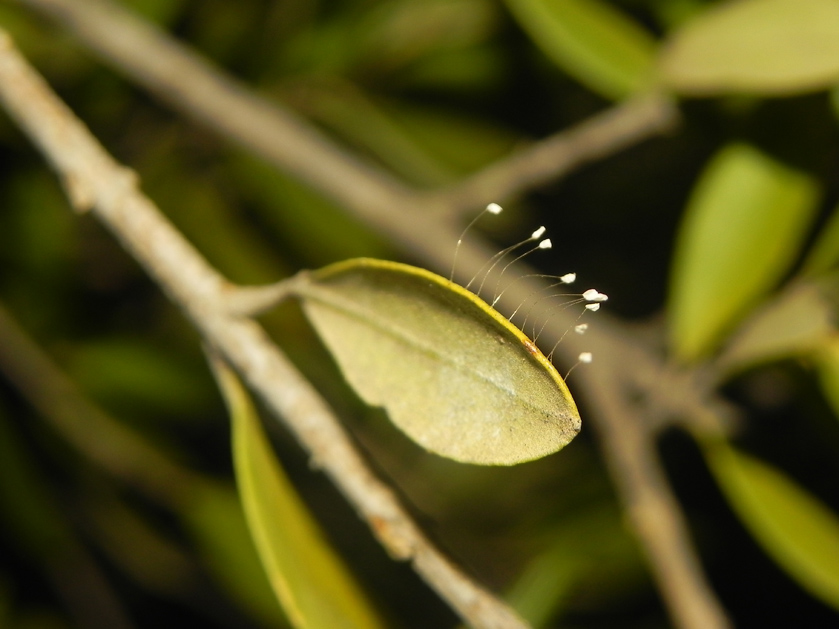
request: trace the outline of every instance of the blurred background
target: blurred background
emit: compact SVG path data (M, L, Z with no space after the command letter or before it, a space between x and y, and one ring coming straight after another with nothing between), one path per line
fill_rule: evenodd
M679 124L575 170L563 178L502 201L507 211L475 229L502 249L546 225L554 247L530 260L543 273L577 272L581 282L609 294L608 310L632 325L625 328L671 360L702 367L739 323L805 276L834 287L839 236L832 209L839 195L839 140L834 82L839 83L839 68L782 87L693 79L676 35L706 19L716 2L623 0L600 3L536 0L239 0L123 0L119 5L166 32L267 99L294 111L346 149L419 189L440 189L524 147L580 123L645 88L648 66L667 63L665 86L681 98ZM0 117L0 515L0 626L17 628L199 626L220 627L286 627L248 536L232 476L229 420L192 326L93 217L75 215L43 158L5 115ZM583 405L583 433L562 453L511 469L460 465L421 451L353 392L293 302L260 318L273 337L336 410L384 477L396 486L428 532L482 582L509 599L537 627L670 627L670 621L613 488ZM424 264L331 200L156 99L44 13L49 3L19 1L0 5L0 25L116 159L137 171L144 191L213 265L234 282L260 285L346 258L366 256ZM818 502L818 532L830 540L839 527L839 345L832 330L724 373L719 390L740 411L734 441ZM751 147L807 182L779 212L789 218L790 243L760 223L714 224L721 234L755 236L785 250L770 276L698 351L672 331L679 290L692 281L673 260L689 257L688 209L702 215L698 182L712 180L734 144ZM673 427L657 443L713 589L737 626L839 626L839 573L827 574L814 587L808 562L781 561L731 506L694 438ZM296 442L266 413L266 425L288 475L391 627L452 627L458 619L406 565L391 561L330 482L312 468ZM739 291L732 266L712 288L714 304ZM770 324L762 339L784 335ZM808 310L789 325L807 325ZM837 546L813 551L829 557Z

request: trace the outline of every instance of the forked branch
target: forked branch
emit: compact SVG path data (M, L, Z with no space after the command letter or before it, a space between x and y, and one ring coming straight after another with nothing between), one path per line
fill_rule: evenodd
M96 0L18 0L58 20L106 60L177 109L317 189L436 270L448 274L452 244L460 231L451 218L462 211L484 205L491 195L515 195L560 176L579 165L666 130L674 124L675 112L667 99L655 96L628 103L568 132L564 132L502 160L447 190L421 193L410 188L345 151L291 113L254 96L244 86L214 68L164 34L113 5ZM675 379L672 388L657 386L665 370L656 352L640 343L626 326L604 317L586 337L587 346L598 346L595 366L574 372L594 412L587 418L596 424L619 495L628 511L674 622L681 627L724 627L729 624L703 576L679 506L667 483L654 446L655 435L625 409L625 404L598 404L606 396L621 396L630 384L644 391L657 414L689 416L709 413L707 391L689 379ZM476 238L464 244L457 268L466 277L475 272L494 251ZM542 288L535 280L520 281L506 296L514 301ZM557 316L544 330L548 343L557 340L568 326L568 318ZM566 341L559 351L575 357L580 350L579 344ZM630 356L634 369L621 369ZM657 528L642 523L659 522Z
M369 525L386 549L396 558L412 561L417 571L471 627L513 629L527 626L510 607L468 577L431 543L401 505L392 491L371 472L329 407L253 320L231 314L225 296L233 289L170 224L147 197L138 191L132 174L114 161L17 52L8 36L0 30L0 99L20 127L32 138L61 177L77 210L90 211L106 225L184 312L205 337L240 372L254 390L260 394L271 410L284 420L318 465L327 473Z

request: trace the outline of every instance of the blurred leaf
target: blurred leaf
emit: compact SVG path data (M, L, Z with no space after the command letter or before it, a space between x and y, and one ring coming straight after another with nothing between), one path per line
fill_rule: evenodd
M68 370L71 377L87 390L93 392L97 397L125 407L134 407L139 402L152 409L167 411L185 416L196 413L200 407L209 405L208 390L204 383L188 366L180 355L172 354L159 347L152 347L148 340L102 337L97 341L80 344L74 347Z
M316 267L336 260L366 255L386 255L392 251L387 241L360 223L333 202L292 178L281 173L263 161L241 153L235 153L228 164L241 187L240 191L254 206L254 210L270 231L272 238L288 256L293 256L302 261L303 267Z
M623 99L646 88L650 78L656 43L647 31L613 6L599 0L506 0L507 5L534 42L562 69L592 90L610 99Z
M248 55L252 25L260 20L262 12L257 3L249 2L219 2L208 6L208 10L199 11L193 15L193 19L182 26L193 45L217 61L235 62Z
M830 404L836 417L839 418L839 336L834 336L829 342L824 344L814 356L820 384L825 396Z
M4 527L12 534L19 549L47 565L54 561L60 561L68 548L74 543L72 530L57 505L51 490L34 462L4 409L0 407L0 503Z
M40 281L66 282L68 273L72 271L72 264L78 258L77 243L79 228L78 221L69 210L66 198L51 173L41 170L29 170L8 178L3 192L8 206L9 217L8 230L3 237L4 255L13 256L18 262L42 273Z
M557 614L565 598L569 596L577 582L585 560L567 552L567 548L553 548L541 554L531 561L517 580L514 586L505 598L512 607L535 629L546 627Z
M720 338L789 268L795 258L814 214L819 190L813 177L781 163L745 144L733 144L724 148L710 161L693 190L678 236L671 275L669 305L672 344L676 353L682 360L693 360L710 351Z
M0 2L0 22L29 60L43 71L45 76L52 85L63 85L75 83L93 70L94 66L89 54L85 54L81 46L75 44L70 35L53 29L48 30L44 29L44 22L32 13L20 10L16 3Z
M690 21L673 35L663 50L660 61L661 78L665 86L688 95L713 95L732 92L741 92L779 95L824 89L839 82L839 4L834 0L742 0L718 4Z
M31 560L30 570L63 594L66 615L72 616L74 626L126 628L130 626L107 580L77 534L76 527L65 506L72 505L72 500L77 497L76 488L59 498L46 475L41 460L36 460L12 425L4 409L0 407L0 511L3 515L2 525L4 541L14 546L16 556L25 555ZM16 626L40 626L35 622L27 623L33 616L18 619ZM96 601L96 605L88 605L92 601ZM44 626L52 627L48 621Z
M719 368L725 371L739 370L756 363L805 354L822 347L829 337L837 332L835 321L835 309L818 284L810 283L800 283L790 286L753 314L731 340L718 362Z
M650 4L659 22L665 26L666 30L670 30L680 25L700 13L707 8L706 0L653 0L647 4Z
M381 626L375 612L339 557L329 546L316 523L284 474L262 428L255 410L246 391L231 370L219 361L214 360L214 371L229 408L232 420L234 463L241 501L254 542L276 595L294 626L300 628L325 629L345 627L356 629Z
M240 499L232 488L215 483L206 482L194 485L185 495L187 499L181 506L180 514L208 567L217 580L242 606L246 608L267 627L288 627L288 622L267 580L244 516Z
M406 180L422 186L432 186L450 183L457 177L508 154L515 144L517 138L494 127L474 119L457 116L440 108L424 107L412 107L402 102L372 98L352 84L335 80L306 84L303 88L305 103L295 99L296 108L305 110L308 116L316 118L353 144L374 155L392 171L400 175Z
M398 84L401 88L411 90L445 91L454 94L463 94L488 93L492 90L499 89L507 75L509 63L500 45L485 45L462 50L442 50L426 56L416 62L398 75Z
M562 626L557 620L562 614L590 606L599 606L611 597L620 596L644 580L645 567L637 545L626 530L623 516L613 503L579 506L552 526L548 546L527 565L506 598L510 603L534 628Z
M528 338L473 293L429 271L402 264L358 258L329 266L312 273L297 288L307 315L342 369L344 376L369 405L385 407L392 421L418 444L435 453L462 462L484 465L511 465L543 457L566 446L579 431L580 421L576 406L562 378Z
M802 275L811 276L827 272L839 263L839 207L837 205L828 221L820 231L816 240L809 252L802 265Z
M391 70L403 69L412 62L444 50L460 50L481 44L489 38L496 26L497 10L493 2L485 0L392 0L376 3L365 20L365 38L359 43L372 63L389 66Z
M804 588L825 602L839 609L839 518L822 503L779 470L720 442L707 445L705 454L715 477L735 511L768 554Z
M126 7L140 16L161 26L168 26L173 24L183 13L186 0L120 0Z
M328 81L308 82L302 86L305 102L295 98L296 109L305 111L306 115L321 122L351 143L374 155L394 172L409 181L426 185L439 185L450 180L452 176L438 161L424 151L412 138L408 137L397 121L357 87L349 83L335 79Z
M280 261L274 242L267 240L264 233L236 203L236 198L227 194L227 182L222 178L217 177L195 158L191 149L180 146L184 139L181 130L174 129L156 134L151 138L137 138L143 149L141 171L145 187L175 225L205 256L231 280L242 283L268 283L287 274Z
M415 143L445 166L450 173L457 175L467 174L509 154L515 148L520 147L521 138L509 131L474 116L463 116L448 110L427 106L417 107L403 101L384 103L383 106Z

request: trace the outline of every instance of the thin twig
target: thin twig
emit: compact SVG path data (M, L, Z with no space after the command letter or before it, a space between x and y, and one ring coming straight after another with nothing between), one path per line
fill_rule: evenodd
M444 214L473 212L476 205L505 200L558 179L587 163L608 156L648 138L673 129L677 122L677 111L669 98L659 94L645 94L593 117L570 129L559 132L488 166L447 189L433 192L427 196L427 202Z
M201 331L287 424L311 455L349 499L386 548L397 558L413 561L417 570L470 626L490 628L519 628L527 626L512 609L466 576L428 540L399 503L393 492L370 471L332 411L253 320L232 316L225 307L225 295L229 286L136 188L134 181L103 149L14 48L9 36L0 30L0 97L10 115L41 149L66 184L79 191L91 210L121 241Z
M175 107L336 200L341 205L438 271L449 273L451 248L460 230L448 220L429 219L428 204L436 196L438 216L446 216L472 204L477 208L485 201L486 190L474 184L496 168L492 165L467 187L426 195L417 194L381 171L357 160L288 112L252 96L236 81L226 77L161 33L114 6L87 0L18 0L58 20L105 59ZM589 418L600 426L599 432L612 474L622 501L628 510L650 506L647 500L636 506L633 498L648 487L660 508L671 515L662 522L670 528L667 535L657 535L642 527L635 527L674 621L681 627L727 627L725 615L705 582L678 505L666 482L652 441L654 437L642 423L627 422L619 404L602 407ZM656 352L643 348L624 325L602 318L586 337L587 345L598 346L597 363L613 364L615 377L636 382L657 412L691 416L698 412L707 413L706 391L686 381L668 390L658 386L663 368ZM540 168L536 175L511 175L506 194L519 193L578 164L664 130L672 121L673 112L666 100L627 104L629 112L648 111L652 122L646 132L643 124L620 132L621 124L611 127L618 135L613 147L606 132L597 151L579 144L579 139L565 144L569 152L580 151L582 158L572 156L552 173ZM457 274L469 278L492 253L492 249L475 237L461 249ZM611 392L611 382L596 383L592 371L576 370L574 380L584 380L589 400ZM569 317L557 316L547 325L544 338L557 340L569 326ZM505 297L519 300L542 287L534 281L521 281ZM503 174L503 164L535 163L521 155L500 161L495 174ZM559 350L566 356L576 355L581 346L569 338ZM615 425L634 432L633 439L621 439ZM674 588L666 580L675 572L683 575ZM566 150L558 137L549 141L557 151ZM625 368L627 354L638 359L630 370ZM534 156L542 150L537 144L529 150ZM477 196L470 200L464 194L468 188Z

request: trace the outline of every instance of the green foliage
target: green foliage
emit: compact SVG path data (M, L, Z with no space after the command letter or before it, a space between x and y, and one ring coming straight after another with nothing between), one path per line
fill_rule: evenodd
M831 404L835 416L839 419L839 340L834 336L822 345L814 354L815 363L820 383L828 402Z
M382 626L344 565L325 540L319 528L281 469L246 390L230 369L218 360L214 360L213 367L231 414L234 462L239 492L248 525L271 585L293 626L297 628L325 629L342 627L362 629Z
M147 342L122 337L115 339L104 338L73 348L67 360L69 373L84 389L105 402L109 402L120 408L138 411L138 415L148 417L153 410L167 411L185 415L190 409L207 408L210 402L203 379L196 377L190 365L178 355L168 355L162 348L150 346ZM148 396L148 391L153 391L155 396Z
M689 95L716 95L730 93L744 93L768 95L786 95L828 88L834 85L839 77L839 5L831 0L746 0L721 4L699 15L671 36L660 58L661 82L668 88Z
M638 92L648 86L655 52L655 43L649 33L627 16L608 3L597 0L506 0L509 7L533 40L558 66L590 88L610 99L621 99Z
M757 539L778 562L805 587L839 610L839 518L822 503L776 468L720 443L707 446L706 453L711 468L732 505Z
M782 277L798 254L800 246L816 210L818 187L813 178L800 171L777 161L753 147L742 144L732 144L722 149L710 162L695 187L684 216L673 266L669 309L673 350L682 360L692 360L708 353L716 346L722 335Z
M839 261L839 208L835 208L809 253L802 266L802 272L808 275L814 275L823 274L835 267Z
M693 377L709 376L740 412L739 434L699 438L715 481L748 531L784 573L768 576L763 563L743 561L738 532L705 493L701 463L684 456L668 469L686 505L702 560L737 626L835 626L839 408L837 144L838 4L830 0L507 0L382 0L374 2L127 0L123 1L268 99L278 101L319 127L330 142L419 189L437 191L545 136L602 111L604 103L656 89L681 102L682 123L669 136L590 163L558 184L503 200L512 210L492 230L500 249L545 223L556 249L533 264L548 274L573 270L603 286L617 315L650 314L656 338L670 335L667 361ZM96 221L71 214L57 180L5 116L0 116L0 299L69 381L116 417L85 413L55 374L39 369L13 374L9 365L31 366L28 355L0 342L0 555L0 625L14 627L117 626L77 615L87 604L117 611L140 627L185 623L210 627L287 626L260 560L294 593L307 572L282 570L276 547L315 556L309 533L320 527L345 550L345 561L405 627L452 626L452 617L405 568L374 552L376 542L310 468L285 434L276 435L288 479L319 515L318 527L286 510L271 517L304 524L299 545L283 536L302 529L256 523L257 549L232 484L229 424L198 349L200 337ZM561 455L512 467L468 467L428 454L394 433L340 378L296 306L282 306L260 320L349 425L377 466L428 519L445 546L510 599L535 626L669 627L589 429L586 397L579 397L584 431ZM0 23L109 150L138 173L143 188L205 256L233 281L262 284L349 258L374 257L424 263L319 191L218 139L210 128L172 113L57 26L20 2L0 5ZM303 296L303 304L352 383L365 347L389 344L379 336L347 337L348 315L332 308L348 296L325 277L367 277L351 263L316 272L313 285L330 297ZM402 400L425 427L464 396L486 408L502 403L459 382L455 396L416 394L424 371L407 368L404 348L390 348L375 392L361 397L393 406ZM276 477L276 458L247 412L237 426L237 472L253 518ZM433 275L414 269L388 285L412 293L397 300L404 306L429 300L411 281ZM566 411L575 403L551 374L549 400ZM449 360L463 360L462 332L443 342ZM94 570L101 586L80 597L78 579ZM502 357L482 352L469 363L503 367ZM484 332L504 326L483 310ZM505 345L521 349L521 338L507 329ZM343 601L354 608L362 598L354 589ZM290 486L278 490L297 509Z
M726 370L744 369L760 363L804 356L817 352L835 335L834 305L827 295L824 284L802 282L788 287L772 299L763 307L755 310L741 328L732 337L719 359L720 366Z

